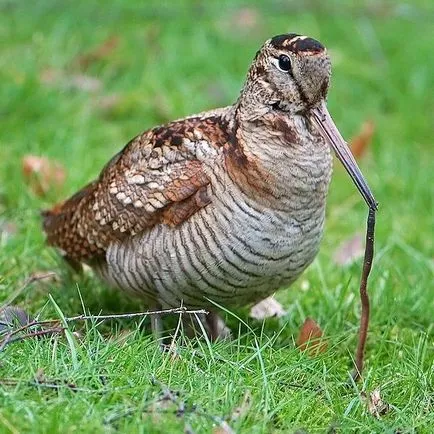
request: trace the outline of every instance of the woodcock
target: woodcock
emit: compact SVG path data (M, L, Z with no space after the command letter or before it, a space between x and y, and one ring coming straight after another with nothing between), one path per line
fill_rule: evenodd
M330 83L331 63L325 47L315 39L294 34L283 34L266 41L255 57L236 104L183 118L146 131L131 140L103 169L99 177L66 201L43 213L43 224L49 244L58 247L69 261L89 264L108 284L139 294L153 308L188 307L215 310L213 302L229 308L258 302L276 291L293 283L313 260L318 252L324 224L326 200L332 169L331 145L368 203L376 207L376 203L356 163L328 113L325 102ZM216 313L207 316L208 330L212 339L218 335Z

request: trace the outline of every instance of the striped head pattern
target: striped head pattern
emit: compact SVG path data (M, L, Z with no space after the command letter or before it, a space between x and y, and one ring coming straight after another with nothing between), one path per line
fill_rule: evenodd
M268 40L257 53L250 70L244 91L250 94L248 99L253 99L256 104L260 103L293 113L304 113L308 110L318 105L326 98L331 76L331 63L325 47L319 42L309 37L291 33L276 36Z

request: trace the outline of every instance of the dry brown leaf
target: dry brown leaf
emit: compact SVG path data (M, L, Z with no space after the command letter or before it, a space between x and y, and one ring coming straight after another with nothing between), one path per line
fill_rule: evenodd
M60 189L64 184L66 177L65 168L58 162L44 157L40 157L32 155L25 155L22 160L22 170L24 178L29 187L37 196L45 196L50 189Z
M350 147L353 154L356 159L361 159L366 152L372 140L373 135L375 131L375 123L371 120L366 120L362 125L359 133L350 140Z
M38 368L35 374L34 379L35 383L39 385L44 385L54 389L62 387L66 387L72 390L76 390L77 386L76 385L65 380L60 380L48 378L45 374L45 372L43 368Z
M363 234L357 233L350 238L342 242L336 249L333 255L333 259L336 264L341 266L345 266L349 265L360 258L363 257L364 253Z
M369 397L367 401L367 405L369 413L373 415L377 418L379 418L389 412L390 408L389 404L382 400L380 391L379 387L369 394Z
M38 383L43 383L47 382L47 378L45 374L45 372L43 368L38 368L35 374L35 381Z
M82 74L75 74L77 75L67 76L64 79L64 83L67 87L88 92L95 92L101 89L103 83L98 78L92 77L88 75Z
M52 85L56 83L60 80L62 76L62 72L59 70L52 68L49 68L42 70L39 75L39 78L40 82L46 85Z
M96 92L102 88L102 82L98 78L83 74L75 74L69 75L60 70L58 70L51 68L40 71L39 79L42 84L52 87L64 87L62 88L72 89L89 92Z
M101 60L110 56L117 47L119 43L119 36L112 36L96 47L87 52L76 57L74 61L75 64L84 69L88 68L91 64Z
M233 410L231 417L231 421L233 422L247 414L251 407L251 401L252 399L251 394L249 390L246 390L245 395L244 393L243 399L240 405Z
M309 355L314 356L318 354L326 351L327 347L327 343L322 339L323 333L321 329L317 323L313 319L308 317L304 322L300 330L300 332L296 342L297 347L302 351L308 350Z
M262 320L271 317L276 317L278 318L284 316L286 312L281 304L271 296L261 301L253 306L250 310L249 316L254 319L258 320Z
M260 20L260 15L257 9L250 7L243 7L238 10L233 14L232 19L232 25L237 29L246 30L250 31L255 29L258 25Z
M235 434L235 431L224 421L223 421L218 425L220 426L214 427L214 428L212 432L214 434Z
M10 305L5 307L0 310L0 334L8 332L26 325L32 322L33 318L25 311L19 307Z
M95 104L97 108L108 112L114 109L120 104L122 100L120 96L116 94L112 94L110 95L104 95L97 99Z
M257 8L249 6L246 6L235 9L228 14L219 19L218 24L221 27L222 31L242 36L246 36L248 34L252 34L259 31L263 25L262 16Z
M183 402L179 400L179 393L168 389L163 390L155 401L149 405L147 415L149 412L154 423L161 423L161 420L165 417L165 413L173 411L176 415L182 415L185 410Z
M17 225L13 222L8 220L0 220L0 239L7 240L13 237L17 233L18 229Z

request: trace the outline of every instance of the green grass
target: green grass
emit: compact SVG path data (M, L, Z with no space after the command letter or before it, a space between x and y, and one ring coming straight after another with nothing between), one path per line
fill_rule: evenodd
M371 280L372 316L364 380L359 386L346 387L355 346L359 315L358 286L361 261L343 269L332 262L333 251L340 242L365 229L366 208L344 171L337 165L329 197L326 232L319 257L298 282L278 295L289 315L260 324L248 319L245 310L236 313L248 326L228 315L235 340L208 345L204 340L183 341L177 358L159 352L146 327L129 320L99 326L95 324L75 325L83 337L30 340L10 345L0 353L0 432L182 432L187 425L195 432L211 432L223 419L238 433L273 432L432 432L434 421L434 378L433 191L434 59L432 52L434 9L430 2L319 2L273 1L249 5L257 20L250 28L233 18L243 5L239 2L89 1L0 1L0 123L0 295L3 301L34 271L56 270L61 282L37 283L25 290L16 303L44 319L59 316L49 298L50 293L65 316L89 312L123 312L144 309L141 304L107 288L91 276L71 277L55 252L45 246L38 211L67 196L97 175L102 165L134 135L159 123L235 101L250 61L264 39L290 30L316 37L329 47L335 65L328 106L345 138L355 134L367 118L377 124L373 143L361 166L380 204L377 225L376 256ZM41 199L24 184L20 161L25 154L36 154L59 160L68 168L66 185ZM314 359L296 350L293 338L307 315L319 322L329 340L328 351ZM119 37L118 46L108 55L81 71L73 60L113 36ZM369 413L360 393L378 388L392 409L378 420ZM93 92L71 87L71 76L81 74L99 79L102 86ZM60 382L58 391L31 384L40 369L47 379ZM230 418L248 391L252 403L235 421ZM51 71L64 76L58 83L45 84L39 77ZM161 399L166 386L178 393L175 404ZM15 234L5 234L5 221L16 226ZM6 385L4 379L17 379L16 385ZM109 107L103 105L112 95L114 103ZM183 402L186 411L175 414ZM78 390L71 390L65 383L75 384Z

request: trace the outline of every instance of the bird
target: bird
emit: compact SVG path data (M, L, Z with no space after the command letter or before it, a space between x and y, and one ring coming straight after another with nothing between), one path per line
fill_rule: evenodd
M332 173L332 149L336 153L367 203L376 207L373 196L350 151L327 110L326 101L331 79L331 60L326 48L314 38L287 32L268 39L256 53L239 96L234 104L182 118L147 130L136 136L104 166L98 177L65 201L42 213L43 225L48 244L58 249L70 264L88 264L106 284L141 297L149 307L158 310L178 307L205 308L210 312L205 319L207 333L214 340L223 335L219 308L234 308L251 305L292 284L312 262L318 253L324 228L326 201ZM151 327L158 334L162 327L161 318L154 316Z

